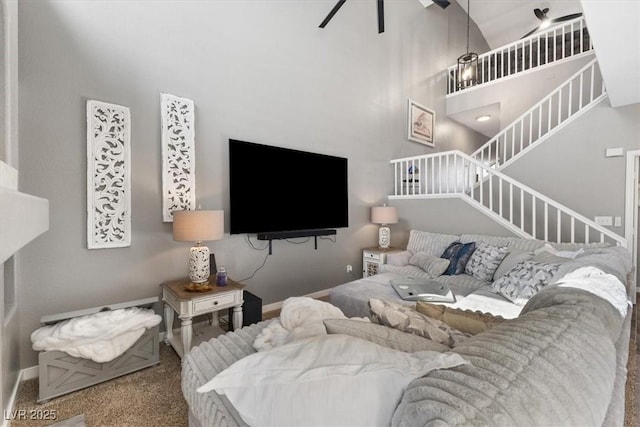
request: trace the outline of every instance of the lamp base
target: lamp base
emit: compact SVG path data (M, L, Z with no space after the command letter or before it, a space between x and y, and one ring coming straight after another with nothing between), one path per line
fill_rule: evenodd
M210 274L210 263L209 259L210 251L207 246L198 245L190 248L189 266L189 278L193 284L201 284L208 281Z
M379 229L379 248L384 249L389 248L390 246L390 228L385 226L381 226Z

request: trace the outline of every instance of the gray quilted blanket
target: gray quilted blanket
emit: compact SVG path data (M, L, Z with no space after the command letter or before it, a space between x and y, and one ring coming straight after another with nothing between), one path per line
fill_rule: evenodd
M491 329L467 339L452 350L471 362L467 365L433 372L412 382L406 390L393 418L393 426L581 426L620 425L624 410L624 384L630 315L623 321L613 306L585 291L549 286L530 300L519 318L506 321ZM247 426L228 400L214 392L197 393L196 389L237 360L254 352L252 344L256 336L270 322L262 322L224 335L193 348L183 361L182 389L191 411L190 419L203 426Z
M519 318L507 321L481 334L469 338L452 350L460 354L472 363L457 368L435 371L410 383L393 418L393 426L456 426L460 425L493 426L601 426L606 417L616 378L616 351L614 344L621 329L623 321L610 304L584 291L550 288L530 300Z
M185 398L195 419L203 426L230 427L247 426L233 406L224 395L219 395L215 392L199 393L195 390L236 361L255 352L252 345L256 337L270 322L262 322L243 328L235 332L227 333L193 348L183 360L182 371L182 390Z

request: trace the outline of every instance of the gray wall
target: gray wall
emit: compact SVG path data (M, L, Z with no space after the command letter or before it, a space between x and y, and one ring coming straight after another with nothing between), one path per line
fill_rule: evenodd
M0 33L3 37L0 46L0 160L15 168L18 168L18 135L17 131L18 107L18 85L17 64L18 12L17 1L1 0L0 5ZM20 333L18 308L15 292L17 284L17 277L16 266L21 261L20 254L16 254L3 264L0 264L0 328L0 403L2 411L9 409L8 404L12 396L13 389L18 377L20 366Z
M264 304L329 288L357 277L344 271L347 263L360 272L361 249L377 242L376 226L369 224L369 207L385 202L392 185L389 159L457 148L469 152L487 139L445 118L445 70L465 49L466 15L454 1L446 11L434 6L425 9L415 0L386 2L386 33L377 35L375 2L347 2L324 31L316 28L335 1L129 1L125 2L28 0L20 2L20 179L27 192L50 199L50 231L23 250L20 278L22 368L37 364L28 339L42 315L157 295L161 281L185 276L188 244L172 241L171 224L162 223L159 94L165 92L193 99L196 105L196 154L197 198L203 209L225 209L228 217L227 139L233 138L342 156L349 158L350 227L338 231L335 243L322 239L316 252L312 242L299 245L275 241L273 254L247 285L247 289L263 298ZM120 249L86 250L86 146L85 103L88 98L130 106L132 121L132 246ZM265 260L266 252L251 249L241 234L208 245L233 278L249 277ZM436 150L406 140L406 102L409 97L437 111ZM485 51L487 47L474 25L472 47Z
M517 237L516 235L464 201L457 198L419 200L394 200L393 205L398 207L400 219L398 224L392 226L392 246L404 248L408 241L410 230L414 229L440 233L460 235L461 234L483 234L497 236Z
M4 106L5 102L5 95L6 75L4 57L7 41L6 43L5 30L6 2L3 0L0 4L0 32L3 36L3 40L0 44L0 117L0 161L5 161L7 154L5 138L5 127L4 120L5 110ZM4 357L0 352L0 410L4 411L7 407L7 396L6 392L9 380L4 368ZM4 300L5 286L10 285L5 283L5 267L3 263L0 263L0 285L2 288L0 295L0 320L4 319ZM0 326L0 346L5 349L4 341L5 331Z
M2 34L2 41L0 44L0 79L2 83L0 87L0 108L0 161L7 163L8 151L6 137L6 129L4 117L6 113L5 109L6 91L6 69L5 52L8 46L6 35L5 37L6 26L5 22L7 14L6 8L7 8L6 0L2 0L0 3L0 34Z

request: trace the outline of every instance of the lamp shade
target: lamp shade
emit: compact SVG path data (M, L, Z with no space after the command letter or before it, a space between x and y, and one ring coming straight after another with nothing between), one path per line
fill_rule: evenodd
M396 224L398 221L398 216L397 207L383 206L381 207L372 207L371 212L371 222L375 224Z
M193 211L177 211L173 212L173 237L175 241L190 241L197 242L222 239L224 234L224 210L195 210Z

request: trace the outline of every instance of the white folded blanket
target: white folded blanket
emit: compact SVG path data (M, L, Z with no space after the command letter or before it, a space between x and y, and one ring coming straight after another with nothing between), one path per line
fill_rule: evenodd
M597 268L589 266L577 269L572 272L567 274L557 282L558 286L576 288L585 290L611 303L620 313L624 319L627 313L627 307L631 304L628 300L625 286L620 280L613 275L608 274Z
M459 310L486 313L506 319L510 319L517 318L522 310L523 307L506 300L502 300L498 298L483 295L475 293L472 293L462 298L455 303L442 304Z
M42 327L32 333L31 338L34 350L39 351L59 350L67 353L72 356L89 359L99 363L111 361L126 351L142 336L146 329L153 327L159 324L162 319L153 310L135 307L101 312L94 314L71 319L51 325Z
M256 338L253 344L254 348L258 351L264 351L298 339L319 335L326 334L326 330L323 321L326 319L347 318L340 309L328 303L308 297L290 297L283 302L279 319L275 320L261 332Z

